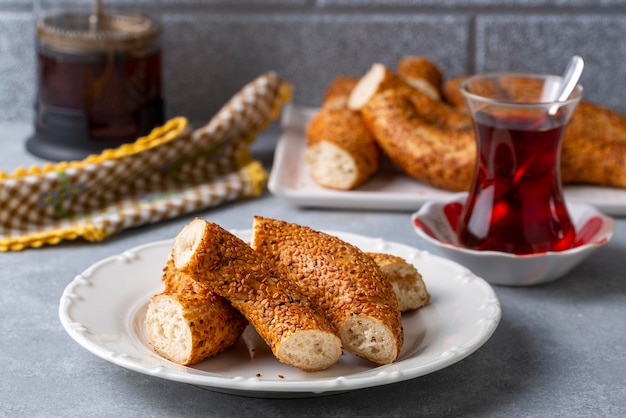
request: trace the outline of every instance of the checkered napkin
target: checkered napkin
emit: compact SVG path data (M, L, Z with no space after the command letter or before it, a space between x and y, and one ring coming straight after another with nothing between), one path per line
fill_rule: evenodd
M185 118L175 118L134 142L90 156L83 160L18 169L11 174L0 172L0 251L19 250L81 237L90 241L98 241L126 228L155 222L241 198L258 196L264 189L268 175L259 162L253 159L249 151L249 146L259 132L279 116L282 105L291 98L291 86L283 81L273 72L267 72L246 85L203 127L193 131Z

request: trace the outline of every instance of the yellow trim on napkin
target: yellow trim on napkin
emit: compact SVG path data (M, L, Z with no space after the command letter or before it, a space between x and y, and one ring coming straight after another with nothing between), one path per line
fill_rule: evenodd
M104 150L99 154L91 155L82 160L69 162L63 161L55 164L46 162L43 166L33 165L27 169L23 167L18 167L13 173L9 174L0 170L0 180L9 179L13 179L28 176L34 176L50 172L59 172L71 169L78 169L88 164L97 164L107 160L113 160L139 153L151 148L161 145L176 138L188 129L187 119L182 117L177 117L168 121L163 125L154 129L149 135L142 137L132 143L124 144L117 148Z

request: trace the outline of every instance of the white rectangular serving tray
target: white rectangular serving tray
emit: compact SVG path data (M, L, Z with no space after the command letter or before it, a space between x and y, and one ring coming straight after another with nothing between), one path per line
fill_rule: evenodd
M281 123L282 131L276 147L273 165L269 178L268 187L272 194L285 199L296 206L307 207L374 210L415 211L423 204L430 200L445 198L454 193L426 185L405 175L391 164L384 162L379 172L369 181L355 190L341 191L322 188L311 178L304 156L306 149L305 131L308 121L318 109L309 107L301 107L290 104L284 108ZM614 188L591 186L565 186L564 191L567 201L591 204L608 215L619 216L626 216L626 190Z

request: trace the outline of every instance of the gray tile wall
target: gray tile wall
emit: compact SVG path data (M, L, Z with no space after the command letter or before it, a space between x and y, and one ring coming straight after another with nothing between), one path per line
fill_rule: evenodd
M586 98L626 113L626 0L267 0L160 0L165 33L163 41L166 102L168 116L183 115L198 123L206 121L225 101L245 83L265 71L274 70L295 86L295 103L303 105L318 105L324 86L337 74L363 74L375 60L392 66L405 54L425 55L437 62L447 77L483 71L511 69L561 73L569 57L575 53L585 57L586 67L582 82L586 89ZM0 121L31 121L35 89L33 16L31 0L0 0Z

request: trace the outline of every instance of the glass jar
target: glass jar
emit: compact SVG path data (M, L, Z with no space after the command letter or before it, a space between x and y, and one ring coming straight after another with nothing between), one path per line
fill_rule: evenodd
M27 141L27 147L33 154L52 160L73 160L135 140L164 122L164 104L162 98L162 57L160 45L161 29L158 2L151 3L132 1L120 2L97 0L40 0L35 3L36 25L37 80L37 95L35 107L35 134Z

